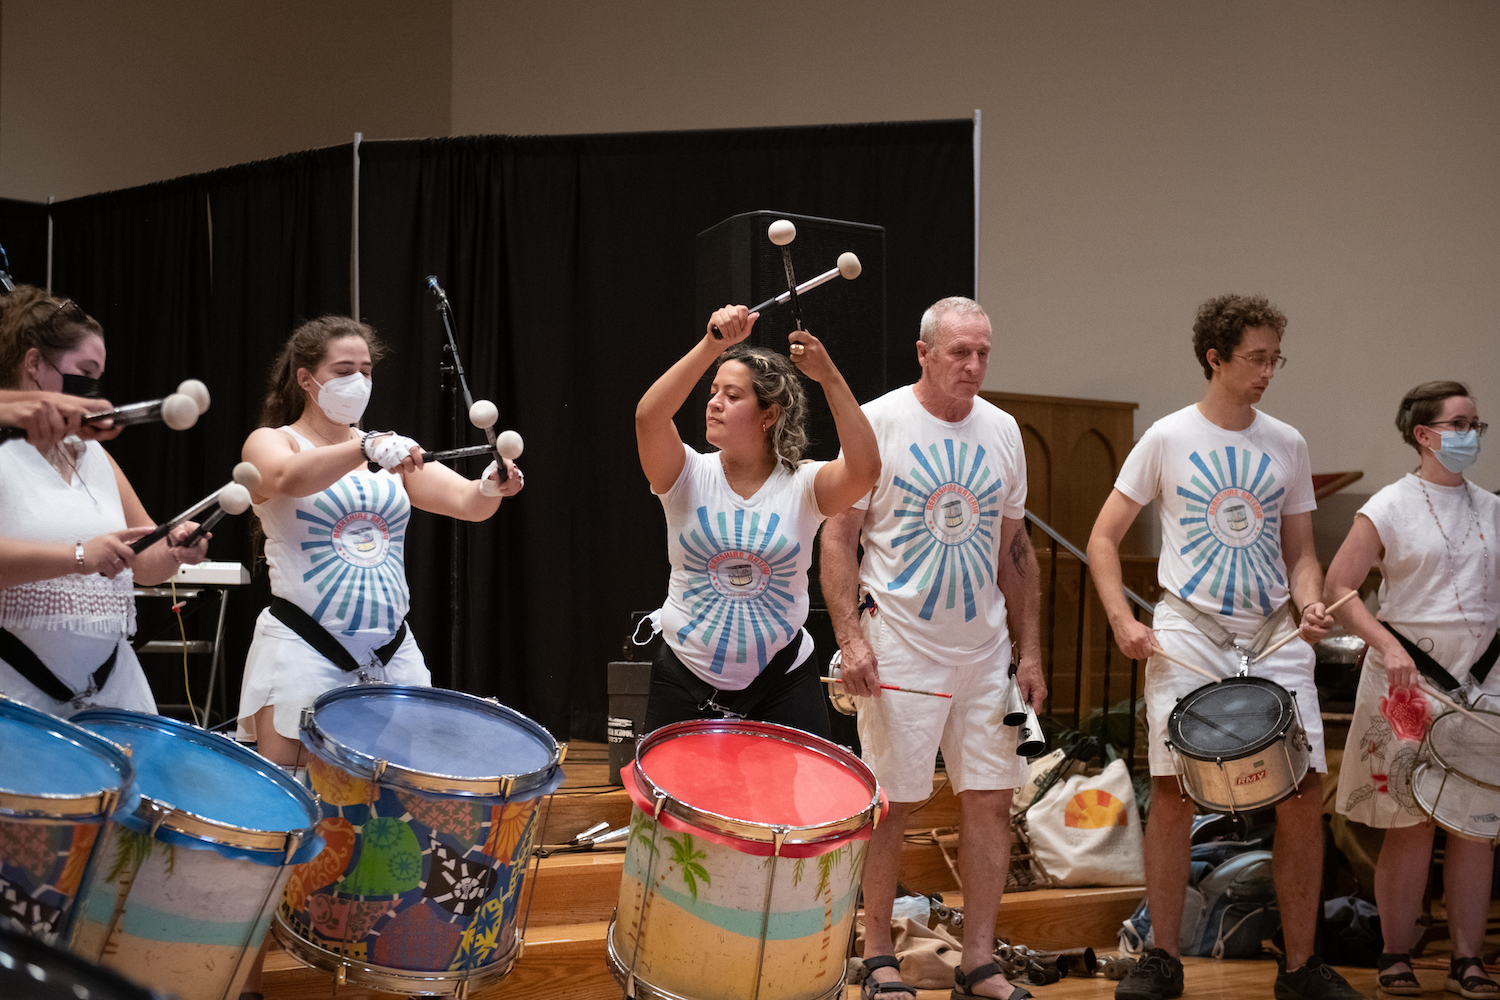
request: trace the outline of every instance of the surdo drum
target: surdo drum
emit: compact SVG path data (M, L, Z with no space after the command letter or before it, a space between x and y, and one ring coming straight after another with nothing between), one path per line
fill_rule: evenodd
M1470 839L1500 843L1500 738L1464 713L1450 711L1435 719L1425 736L1411 779L1413 796L1421 810L1450 833ZM1500 727L1500 713L1472 708L1470 713L1493 726Z
M848 951L868 837L886 807L873 773L853 754L820 738L787 727L751 721L709 720L677 723L660 728L641 740L633 766L621 775L634 804L617 909L607 939L607 959L626 996L658 1000L817 1000L842 996Z
M110 817L134 777L134 766L119 747L76 725L0 695L0 926L52 945L66 945L81 888L97 849L111 827Z
M460 995L506 976L520 954L524 929L516 918L523 882L551 792L561 783L564 752L541 725L498 703L447 690L423 687L372 685L345 688L323 694L301 718L301 741L311 753L307 775L325 810L319 831L328 845L323 853L294 872L275 917L277 934L291 954L308 965L333 973L337 980L404 994Z
M1203 685L1185 695L1172 710L1167 722L1167 744L1178 760L1179 780L1184 792L1199 804L1216 812L1232 813L1269 807L1287 798L1296 791L1308 771L1311 749L1303 728L1294 693L1265 678L1239 676Z
M322 846L315 833L319 805L283 769L230 739L172 719L117 709L90 709L72 717L81 726L129 750L137 774L120 805L84 886L71 947L74 953L183 1000L235 1000L265 937L272 909L295 864L312 858Z

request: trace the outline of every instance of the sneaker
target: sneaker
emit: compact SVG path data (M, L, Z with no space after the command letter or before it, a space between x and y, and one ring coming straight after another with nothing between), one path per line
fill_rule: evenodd
M1274 1000L1364 1000L1364 995L1355 989L1329 965L1324 964L1318 956L1313 955L1302 968L1290 972L1285 969L1285 958L1278 958L1278 972L1274 987Z
M1130 971L1118 982L1114 995L1116 1000L1169 1000L1182 996L1184 989L1184 975L1181 961L1160 948L1152 948L1145 952Z

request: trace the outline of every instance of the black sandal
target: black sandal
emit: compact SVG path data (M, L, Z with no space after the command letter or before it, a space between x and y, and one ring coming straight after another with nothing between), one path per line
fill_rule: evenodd
M1380 990L1384 993L1401 996L1419 996L1423 992L1419 982L1411 968L1411 958L1409 953L1382 953L1379 957L1376 968L1378 973L1377 982ZM1399 964L1408 965L1408 972L1384 972Z
M999 964L992 962L975 969L966 974L958 967L954 971L956 985L950 994L950 1000L961 1000L972 997L983 996L972 991L969 987L995 975L1003 975L1004 971ZM1006 1000L1034 1000L1033 995L1023 987L1012 984L1012 991Z
M1500 1000L1500 985L1486 975L1481 957L1452 957L1446 985L1448 991L1457 993L1469 1000ZM1465 969L1478 967L1478 974L1464 976L1460 975Z
M861 985L860 1000L873 1000L881 995L901 993L916 997L918 991L913 987L900 981L878 982L867 976ZM891 955L880 955L863 959L863 964L867 973L880 968L893 968L899 971L900 960Z

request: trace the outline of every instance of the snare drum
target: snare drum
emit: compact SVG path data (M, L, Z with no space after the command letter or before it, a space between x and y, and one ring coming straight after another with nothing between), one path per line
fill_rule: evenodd
M172 719L117 709L91 709L72 717L80 725L130 750L137 777L114 814L115 825L100 846L100 856L85 884L71 947L74 953L183 1000L236 999L264 938L272 909L295 863L312 859L323 846L314 833L320 810L314 799L281 768L230 739Z
M641 741L633 767L621 775L634 803L617 911L607 939L609 965L628 996L660 1000L816 1000L841 996L867 840L885 806L873 773L855 755L818 737L779 725L747 721L711 720L676 723L657 730Z
M275 916L277 934L293 956L344 981L395 992L434 994L461 993L504 977L519 955L523 933L515 918L525 873L543 818L541 805L561 782L563 751L542 726L503 705L459 693L435 688L376 685L344 688L322 695L302 717L301 740L311 752L308 778L325 805L321 831L328 848L294 873Z
M1177 758L1181 788L1197 803L1216 812L1233 813L1270 807L1295 793L1308 771L1311 749L1302 725L1294 693L1265 678L1242 676L1205 684L1180 699L1168 717L1166 743Z
M80 888L113 810L135 775L132 765L120 748L76 725L0 695L0 925L50 944L66 943Z
M1500 844L1500 737L1461 712L1450 711L1435 719L1425 737L1411 778L1413 795L1422 811L1453 835ZM1500 713L1471 708L1470 713L1500 728Z

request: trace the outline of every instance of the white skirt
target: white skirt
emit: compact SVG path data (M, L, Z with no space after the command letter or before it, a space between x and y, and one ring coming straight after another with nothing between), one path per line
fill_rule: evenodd
M114 668L101 691L76 700L56 701L33 685L4 660L0 660L0 693L38 709L65 719L86 708L107 707L156 714L157 708L148 682L135 652L123 637L71 631L21 628L9 630L38 656L66 687L81 694L89 688L93 674L118 646L118 653Z
M277 733L289 739L298 740L301 712L328 691L361 683L359 674L342 671L271 614L268 607L258 616L243 676L236 737L250 742L257 739L254 715L266 705L275 705L274 726ZM387 665L368 667L362 672L372 681L400 685L431 686L431 677L410 627L405 639Z

